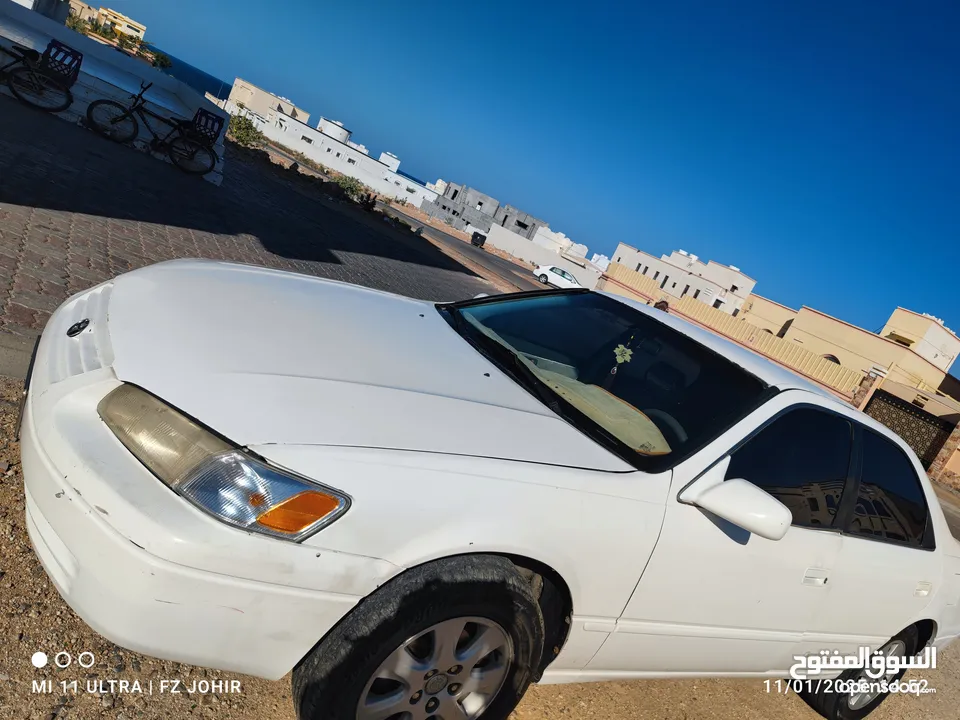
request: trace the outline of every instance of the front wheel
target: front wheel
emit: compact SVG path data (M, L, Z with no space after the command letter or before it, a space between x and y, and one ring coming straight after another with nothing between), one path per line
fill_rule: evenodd
M539 282L543 284L547 284L548 282L548 278L546 274L541 274L538 279L539 279Z
M28 67L18 67L9 73L7 83L13 95L24 104L48 112L59 112L68 108L73 103L73 97L70 91L66 86L54 79L35 71Z
M206 145L190 138L184 137L177 137L168 144L168 155L175 166L186 174L205 175L214 169L217 158L213 151Z
M432 718L467 720L506 720L526 691L539 665L544 639L543 617L531 587L508 559L492 556L475 556L437 561L406 572L364 599L293 671L293 695L299 720L424 720Z
M131 141L138 135L139 127L136 119L123 104L108 100L102 99L91 102L87 109L87 116L88 126L104 137L119 143L125 143Z

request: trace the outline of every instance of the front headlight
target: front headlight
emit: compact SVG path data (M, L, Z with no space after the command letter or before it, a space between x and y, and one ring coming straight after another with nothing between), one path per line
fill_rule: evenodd
M222 521L240 528L290 540L299 541L333 521L347 510L350 499L341 492L257 460L136 386L124 384L110 392L98 405L98 413L124 446L165 484L198 507Z

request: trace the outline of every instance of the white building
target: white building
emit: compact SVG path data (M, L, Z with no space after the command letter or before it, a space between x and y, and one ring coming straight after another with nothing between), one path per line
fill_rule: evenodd
M392 153L385 152L380 155L379 161L390 168L390 169L395 172L399 169L400 162L399 158Z
M322 133L343 143L349 143L352 132L345 128L342 122L331 120L321 117L317 127Z
M383 153L379 161L370 157L365 147L351 141L351 133L341 122L321 118L316 128L298 120L277 109L268 109L264 115L251 111L249 107L240 107L229 99L222 106L229 114L249 117L269 141L288 149L302 153L315 162L340 173L358 179L378 194L405 201L419 208L422 202L434 200L439 194L397 172L401 161L391 153Z
M442 196L445 192L449 183L441 179L437 179L436 183L427 183L426 187L431 190Z
M591 258L590 262L604 271L608 268L610 262L610 258L602 254L594 253Z
M572 240L566 237L564 233L552 231L548 226L544 225L538 227L532 239L535 244L557 253L569 252L574 244Z
M662 291L677 298L689 295L711 306L734 316L738 315L743 304L754 288L756 281L743 273L739 268L711 261L705 262L681 249L657 258L621 242L614 255L614 261L653 279L658 282Z
M225 105L220 105L225 108L229 104L249 111L263 120L270 111L278 111L294 119L305 123L309 121L310 114L284 97L276 95L240 78L236 77Z

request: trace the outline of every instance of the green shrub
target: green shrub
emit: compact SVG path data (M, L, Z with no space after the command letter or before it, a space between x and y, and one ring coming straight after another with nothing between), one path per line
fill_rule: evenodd
M364 192L370 190L362 182L355 178L344 175L340 175L332 180L348 194L352 199L356 199Z
M72 13L68 15L65 25L69 28L77 32L86 33L89 28L88 23L80 18L78 15Z
M250 118L244 116L236 115L231 117L228 127L228 136L235 142L245 147L259 147L263 145L265 140L263 133L259 130Z
M172 67L172 62L169 56L161 52L156 52L154 55L152 65L160 70Z

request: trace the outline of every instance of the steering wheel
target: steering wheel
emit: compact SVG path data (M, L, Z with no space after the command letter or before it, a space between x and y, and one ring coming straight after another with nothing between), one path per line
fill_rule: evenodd
M688 439L688 436L684 429L674 417L664 411L657 409L646 409L642 412L650 418L658 420L664 424L674 434L681 444L686 443Z

